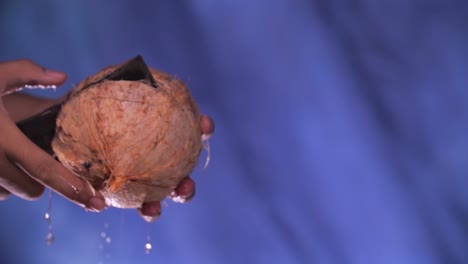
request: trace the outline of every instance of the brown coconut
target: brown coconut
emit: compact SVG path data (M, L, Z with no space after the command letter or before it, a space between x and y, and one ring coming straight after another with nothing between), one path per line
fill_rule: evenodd
M150 68L151 74L157 84L157 89L145 81L107 80L98 81L115 70L120 66L111 66L82 81L72 92L64 104L56 121L56 134L52 143L53 150L62 164L79 176L84 178L97 190L101 191L109 206L124 208L139 208L143 202L154 201L161 201L171 193L182 179L190 174L197 162L202 148L200 118L198 109L191 95L182 82L163 72Z

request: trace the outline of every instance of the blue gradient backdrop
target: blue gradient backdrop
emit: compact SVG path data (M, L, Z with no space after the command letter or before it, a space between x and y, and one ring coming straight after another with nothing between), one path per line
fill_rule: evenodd
M197 183L197 198L187 205L168 203L160 220L148 227L134 211L110 209L101 214L88 213L58 196L54 196L52 215L56 242L49 247L42 241L47 231L43 215L47 207L47 195L33 203L14 198L0 204L1 263L271 263L425 263L468 263L468 87L468 1L369 0L349 1L328 0L250 1L109 1L16 0L0 2L0 60L30 58L46 67L63 70L70 75L67 83L56 91L37 91L32 93L50 97L62 96L74 84L103 67L142 54L149 64L175 75L187 83L201 109L216 120L217 130L211 141L211 163L207 170L198 169L192 174ZM152 235L153 252L146 256L143 247L148 229ZM111 237L113 243L99 250L102 230Z

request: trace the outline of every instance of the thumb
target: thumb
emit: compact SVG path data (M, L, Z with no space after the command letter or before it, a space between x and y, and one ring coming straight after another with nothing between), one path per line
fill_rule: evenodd
M41 85L60 85L64 83L66 79L66 74L62 72L47 69L27 59L18 60L0 63L0 96L10 93L26 85L30 85L34 86Z

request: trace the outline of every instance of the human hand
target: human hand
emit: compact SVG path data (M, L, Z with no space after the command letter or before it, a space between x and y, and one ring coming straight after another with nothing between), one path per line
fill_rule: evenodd
M0 198L4 199L12 194L27 200L33 200L40 196L46 186L77 204L91 211L101 211L105 206L104 199L100 193L95 191L88 182L74 175L48 154L30 141L18 128L5 108L4 101L5 96L26 85L36 86L41 85L59 85L64 83L67 76L63 73L46 69L28 60L19 60L0 63L0 159Z
M175 202L184 203L190 201L194 197L195 193L195 182L188 176L182 180L171 195L170 198ZM161 204L158 200L154 202L147 202L143 204L141 208L137 210L145 221L150 222L154 221L160 216L161 212ZM202 131L202 139L207 140L213 134L214 130L214 122L210 117L206 116L201 116L200 120L200 124Z
M26 117L33 112L30 99L13 100L9 99L5 104L4 99L5 95L13 92L17 89L26 85L61 85L67 77L64 73L47 70L28 60L20 60L0 64L0 122L4 136L0 140L0 199L5 199L11 193L25 199L31 200L40 196L44 189L43 185L47 186L72 201L92 211L101 211L105 206L104 199L100 193L96 191L84 180L72 174L59 163L31 142L19 131L10 117L16 121ZM170 197L173 201L184 203L192 199L195 193L195 183L190 177L186 177L176 188ZM145 220L150 222L156 220L161 212L160 201L144 203L138 211ZM201 116L200 123L202 131L202 139L208 139L214 131L214 122L207 116ZM8 114L4 108L6 104L9 108L13 108L12 103L16 109L14 113ZM26 110L18 107L19 102L29 104L30 109ZM51 107L51 102L58 103L56 99L44 104ZM45 109L43 102L39 107ZM39 112L36 105L35 112Z

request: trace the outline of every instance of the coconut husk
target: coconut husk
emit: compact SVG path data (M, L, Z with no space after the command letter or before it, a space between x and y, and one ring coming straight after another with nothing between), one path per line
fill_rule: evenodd
M182 82L161 71L147 67L142 58L139 56L123 64L106 68L81 82L70 92L68 97L61 105L53 106L42 113L18 124L21 130L34 142L49 153L53 153L64 166L85 179L96 189L102 192L108 205L123 208L139 208L143 202L160 201L170 194L181 180L190 174L198 160L202 147L199 111L189 92ZM42 134L36 129L42 125Z

